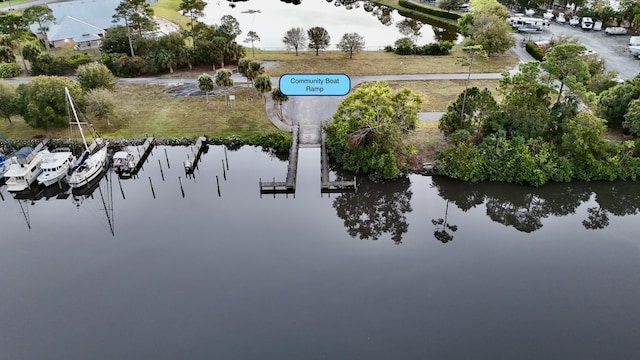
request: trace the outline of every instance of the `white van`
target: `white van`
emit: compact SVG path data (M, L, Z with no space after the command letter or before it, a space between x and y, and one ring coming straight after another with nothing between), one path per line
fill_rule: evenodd
M629 40L628 46L629 50L632 55L636 56L640 55L640 36L631 36Z

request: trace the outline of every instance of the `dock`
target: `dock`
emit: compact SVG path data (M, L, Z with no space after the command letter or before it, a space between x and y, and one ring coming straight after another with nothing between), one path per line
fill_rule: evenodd
M329 172L329 165L328 156L327 152L325 134L322 130L321 139L321 193L336 193L348 191L356 190L357 188L356 178L354 176L353 180L341 180L330 181Z
M131 175L136 175L139 171L149 155L153 147L154 137L148 137L145 141L142 146L136 146L137 154L134 154L134 157L131 168L129 171Z
M294 126L292 130L292 144L290 148L287 175L285 181L275 181L275 177L272 181L263 182L260 178L259 183L260 194L295 193L298 158L299 138L299 126Z
M207 138L204 136L200 136L197 140L194 146L191 147L190 152L187 156L187 160L184 163L185 172L192 175L195 170L200 159L201 155L203 151L207 145Z

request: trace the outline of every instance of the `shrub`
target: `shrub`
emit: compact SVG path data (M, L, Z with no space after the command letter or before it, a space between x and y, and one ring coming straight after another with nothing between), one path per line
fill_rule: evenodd
M15 63L7 63L5 64L0 64L0 78L12 78L18 76L22 73L22 67L19 65Z
M528 53L532 55L535 59L539 61L543 61L544 59L545 54L545 50L536 45L534 42L530 41L526 43L526 49Z

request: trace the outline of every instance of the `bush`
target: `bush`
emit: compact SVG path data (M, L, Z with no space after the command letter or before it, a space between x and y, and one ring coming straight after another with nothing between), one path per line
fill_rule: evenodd
M422 46L417 48L417 55L426 55L435 56L444 55L448 55L453 47L453 43L446 41L442 41L434 43L426 44Z
M5 64L0 64L0 78L12 78L18 76L22 73L22 67L19 65L15 63L7 63Z
M531 55L538 61L543 61L546 53L545 50L536 45L534 42L530 41L526 43L526 48L527 52Z

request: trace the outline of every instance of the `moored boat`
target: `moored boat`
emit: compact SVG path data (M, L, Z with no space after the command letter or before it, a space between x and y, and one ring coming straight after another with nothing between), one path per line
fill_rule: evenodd
M116 173L125 173L129 172L133 169L134 165L134 155L126 151L117 151L113 156L113 163L112 167Z
M43 152L41 165L42 173L37 178L38 183L46 187L57 183L65 178L69 169L76 159L72 152L62 150L53 152L45 151Z
M72 99L67 87L65 91L75 122L78 127L84 144L85 150L79 159L69 169L66 179L71 188L77 188L82 187L88 184L93 180L99 177L106 169L108 153L107 142L97 135L90 146L88 145Z
M9 161L9 167L4 175L6 182L7 190L11 192L20 192L28 189L42 171L40 166L42 161L42 147L44 146L41 142L35 149L30 147L24 147L17 151Z

